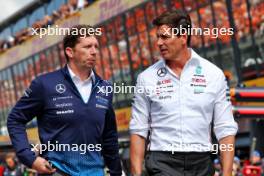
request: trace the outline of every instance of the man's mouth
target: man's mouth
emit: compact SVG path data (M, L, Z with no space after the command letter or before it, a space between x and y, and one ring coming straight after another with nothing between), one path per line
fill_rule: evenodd
M87 59L88 62L95 62L97 60L95 59Z
M168 50L166 49L160 49L160 52L163 54L168 52Z

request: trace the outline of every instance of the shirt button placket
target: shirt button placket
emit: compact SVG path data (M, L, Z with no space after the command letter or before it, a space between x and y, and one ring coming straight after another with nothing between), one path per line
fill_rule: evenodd
M178 96L179 106L180 122L180 127L179 131L180 139L180 143L183 143L183 136L182 129L183 125L182 122L183 124L182 113L182 109L183 111L182 106L182 82L180 77L179 82L179 83L178 87L179 85L178 91L179 89L178 93L179 92Z

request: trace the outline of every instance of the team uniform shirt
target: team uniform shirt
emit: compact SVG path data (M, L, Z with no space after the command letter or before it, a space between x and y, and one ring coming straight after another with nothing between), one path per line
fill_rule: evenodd
M93 71L91 71L91 73L87 79L83 81L71 70L69 66L67 66L69 71L70 77L71 75L72 80L77 88L84 102L87 103L89 99L91 93L92 87L92 81L95 81L95 79Z
M107 94L104 92L100 91L100 87L113 86L108 82L103 80L94 73L94 81L92 81L92 87L89 100L86 103L71 78L67 65L64 68L47 74L42 75L33 80L29 88L21 99L17 103L9 115L7 125L10 137L19 159L24 164L31 167L36 157L29 144L25 130L26 123L37 117L38 128L41 145L50 146L50 149L42 151L41 156L45 158L62 171L73 176L84 176L88 175L95 176L100 176L104 175L104 164L108 167L111 175L121 176L121 165L118 150L118 137L115 116L112 104L112 98L113 94Z
M136 91L132 107L132 117L130 123L130 133L139 135L149 140L149 151L172 151L189 152L193 151L198 152L210 151L212 146L211 141L211 122L214 122L214 131L218 140L230 135L235 135L237 131L237 124L234 120L233 116L231 103L226 98L226 90L227 86L223 72L217 67L191 50L191 57L185 65L181 73L180 77L173 72L165 63L163 59L160 60L140 74L137 79Z

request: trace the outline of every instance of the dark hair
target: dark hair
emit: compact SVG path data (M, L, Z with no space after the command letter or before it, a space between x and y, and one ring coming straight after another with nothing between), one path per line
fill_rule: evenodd
M192 23L189 14L182 10L176 9L178 10L174 10L165 12L153 20L153 25L158 26L158 27L163 25L167 25L171 27L172 28L179 28L180 26L183 28L187 29L192 27ZM187 45L190 46L191 36L191 34L187 33L188 37L187 38Z
M69 61L69 59L66 53L66 49L67 47L74 48L77 43L79 42L79 38L87 37L92 36L89 33L89 32L92 28L93 31L94 29L92 26L83 24L79 24L79 25L72 26L68 33L69 34L66 34L63 40L63 44L64 52L67 62ZM86 31L86 32L84 35L82 29L85 29ZM93 36L95 36L94 34Z

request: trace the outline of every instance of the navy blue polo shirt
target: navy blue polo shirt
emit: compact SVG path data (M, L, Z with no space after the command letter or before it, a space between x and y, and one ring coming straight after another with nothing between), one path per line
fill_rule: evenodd
M121 169L120 160L118 152L118 137L115 116L112 106L112 98L113 94L108 94L99 88L112 86L109 82L102 80L95 72L95 76L89 101L85 103L82 98L71 78L67 67L50 73L39 76L33 80L29 88L24 95L20 99L10 113L8 117L7 125L10 137L13 145L21 162L30 167L31 167L36 157L29 144L25 130L25 125L35 117L37 117L39 135L41 144L49 144L51 150L42 151L41 156L52 162L57 167L70 175L103 175L104 164L109 168L111 175L121 175ZM88 150L84 150L86 144ZM51 144L57 148L53 149Z

